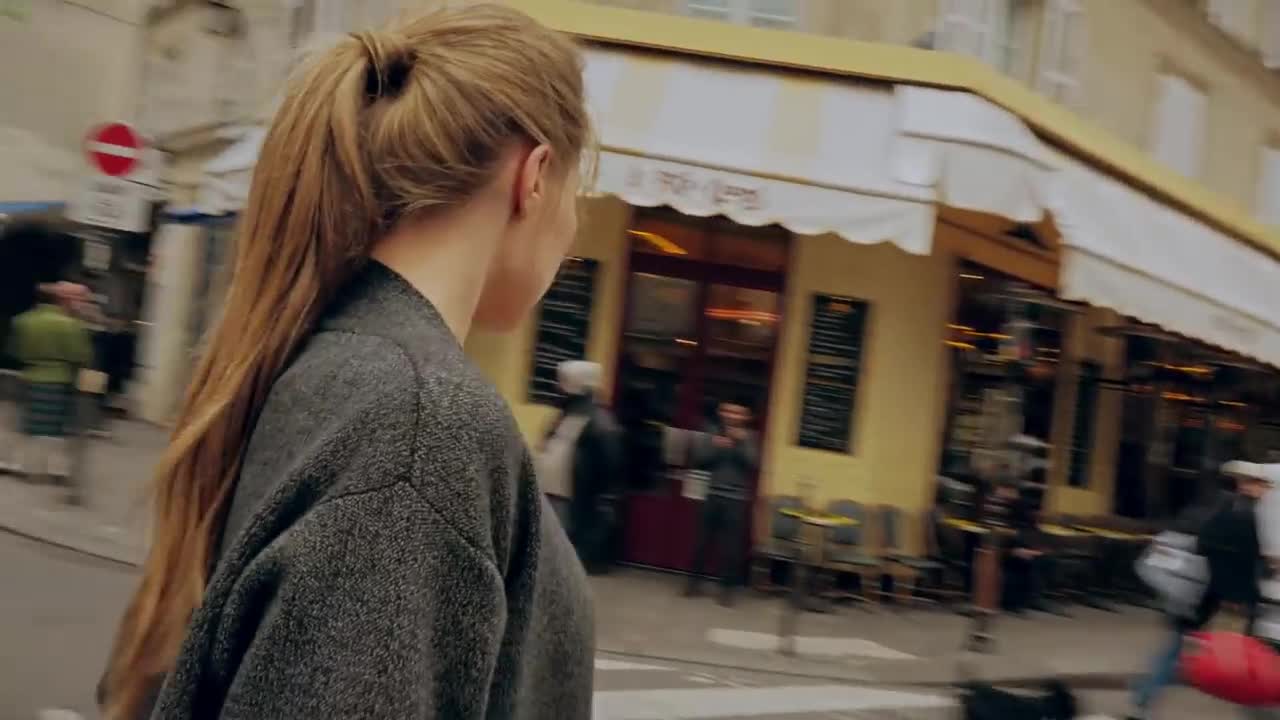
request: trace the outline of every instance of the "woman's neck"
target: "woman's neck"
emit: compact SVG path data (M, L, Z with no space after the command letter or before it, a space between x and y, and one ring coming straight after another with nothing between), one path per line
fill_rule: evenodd
M489 271L499 244L502 226L474 208L461 208L440 218L399 226L373 246L370 256L399 274L430 301L459 342L466 342Z

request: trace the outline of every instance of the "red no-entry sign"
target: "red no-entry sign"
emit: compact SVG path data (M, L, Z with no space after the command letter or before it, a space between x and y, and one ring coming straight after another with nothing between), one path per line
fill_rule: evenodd
M106 176L121 177L128 175L138 166L143 154L143 139L129 126L122 123L109 123L97 127L90 131L85 141L85 151L90 163Z

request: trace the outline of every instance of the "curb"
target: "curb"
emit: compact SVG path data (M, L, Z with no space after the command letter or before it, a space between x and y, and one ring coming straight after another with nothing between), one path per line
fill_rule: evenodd
M980 682L1011 689L1033 689L1041 687L1050 681L1061 681L1073 689L1096 690L1126 690L1143 675L1139 672L1119 673L1062 673L1054 675L1012 676L983 676L978 672L965 679L931 680L887 680L864 674L829 674L817 672L790 671L745 664L723 663L703 659L648 653L615 650L605 646L597 646L596 652L638 660L699 666L739 672L753 673L862 686L938 689L954 689L967 682Z
M57 541L46 536L16 528L8 524L0 524L0 533L7 534L27 541L44 545L98 560L133 569L140 567L141 563L132 559L128 559L118 554L109 554L87 549L79 544Z

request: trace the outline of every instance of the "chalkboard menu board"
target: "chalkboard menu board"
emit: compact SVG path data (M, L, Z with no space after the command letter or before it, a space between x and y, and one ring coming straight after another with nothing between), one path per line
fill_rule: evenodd
M1093 429L1095 422L1095 412L1101 372L1098 363L1084 361L1081 365L1076 396L1075 411L1070 450L1069 486L1074 487L1086 487L1088 483L1088 473L1093 443Z
M865 325L869 307L865 301L836 296L815 294L809 335L808 356L797 444L804 447L840 452L849 452Z
M570 258L565 261L552 285L543 298L539 310L539 319L533 354L533 364L529 389L529 400L534 403L553 404L562 396L558 386L557 367L564 361L581 359L585 357L597 261L583 258Z

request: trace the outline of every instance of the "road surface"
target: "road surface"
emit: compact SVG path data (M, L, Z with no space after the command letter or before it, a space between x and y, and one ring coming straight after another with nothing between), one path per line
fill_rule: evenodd
M94 718L92 692L104 664L116 622L132 587L134 571L129 567L96 560L0 532L0 716L0 720L37 720L42 710L62 707ZM945 693L896 688L871 688L702 665L603 654L596 659L595 720L694 720L704 718L771 720L948 720L955 717L954 701ZM1177 690L1161 717L1171 720L1238 717L1238 713L1187 690ZM1126 708L1121 693L1087 693L1083 699L1101 718L1121 716Z

